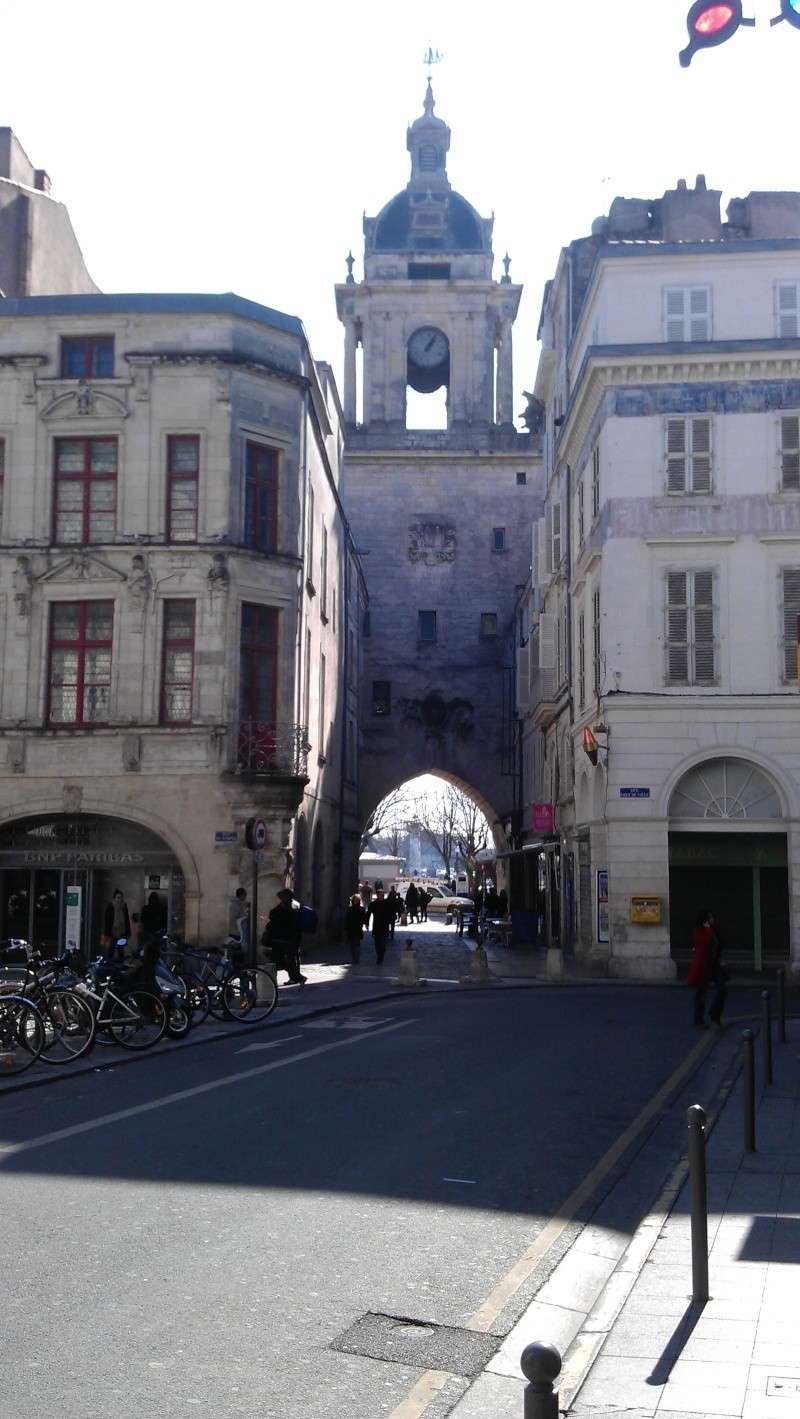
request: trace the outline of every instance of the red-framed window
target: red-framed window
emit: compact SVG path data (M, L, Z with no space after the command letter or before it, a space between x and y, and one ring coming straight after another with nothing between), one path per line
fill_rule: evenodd
M269 766L274 756L276 741L277 667L278 641L278 610L253 603L243 603L241 609L240 666L240 719L238 760L242 767L250 771Z
M89 378L111 378L114 374L114 336L81 336L79 337L61 337L61 377L66 378L84 379Z
M62 545L113 541L116 529L116 487L118 460L118 446L116 438L60 438L55 441L54 541Z
M177 725L191 722L195 639L195 601L171 599L164 602L161 705L160 720L162 724Z
M167 541L172 542L195 542L197 538L199 459L199 435L174 435L167 438Z
M51 606L49 636L48 718L49 724L80 726L107 722L109 715L112 659L113 601L56 602Z
M270 552L276 549L277 535L278 454L276 450L248 441L246 445L245 470L244 545L250 549L262 552Z

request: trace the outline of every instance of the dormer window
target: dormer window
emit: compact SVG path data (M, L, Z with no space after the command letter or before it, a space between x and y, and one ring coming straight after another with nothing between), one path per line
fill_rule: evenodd
M70 379L112 378L114 374L114 336L90 336L88 337L61 337L61 377Z

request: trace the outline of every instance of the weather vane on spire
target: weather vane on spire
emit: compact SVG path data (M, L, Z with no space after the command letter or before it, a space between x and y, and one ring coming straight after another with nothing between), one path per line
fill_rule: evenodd
M445 55L440 51L429 46L424 55L423 62L429 71L428 78L431 79L431 70L433 66L441 62Z

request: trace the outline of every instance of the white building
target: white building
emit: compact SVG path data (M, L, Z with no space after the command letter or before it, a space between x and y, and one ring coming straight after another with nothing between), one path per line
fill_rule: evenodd
M727 224L720 222L719 197L700 178L692 191L683 183L658 201L617 199L590 236L566 247L545 293L536 394L546 407L546 510L534 534L534 574L520 605L518 699L523 722L526 813L534 802L554 806L554 834L526 833L537 869L528 884L528 905L542 913L541 882L553 937L620 975L668 979L688 949L694 917L704 905L715 910L728 951L755 964L788 959L800 970L800 749L796 649L800 585L800 193L754 193L729 205ZM593 730L598 748L596 768L583 748L584 730Z
M229 901L237 886L252 887L253 856L244 845L244 824L254 816L266 820L267 840L257 873L262 916L287 881L316 905L327 925L355 876L360 833L357 774L359 636L366 600L363 579L340 501L341 415L331 371L314 363L300 321L234 296L86 295L0 300L0 655L0 935L21 935L56 946L63 938L66 887L83 887L83 944L96 945L109 892L119 885L133 911L155 889L187 938L213 942L227 930Z

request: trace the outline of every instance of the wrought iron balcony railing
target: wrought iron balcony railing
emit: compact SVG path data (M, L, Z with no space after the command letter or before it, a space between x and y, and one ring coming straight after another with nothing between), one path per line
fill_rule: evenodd
M262 776L306 777L309 747L307 740L307 726L295 724L278 724L253 720L239 722L236 757L236 772Z

